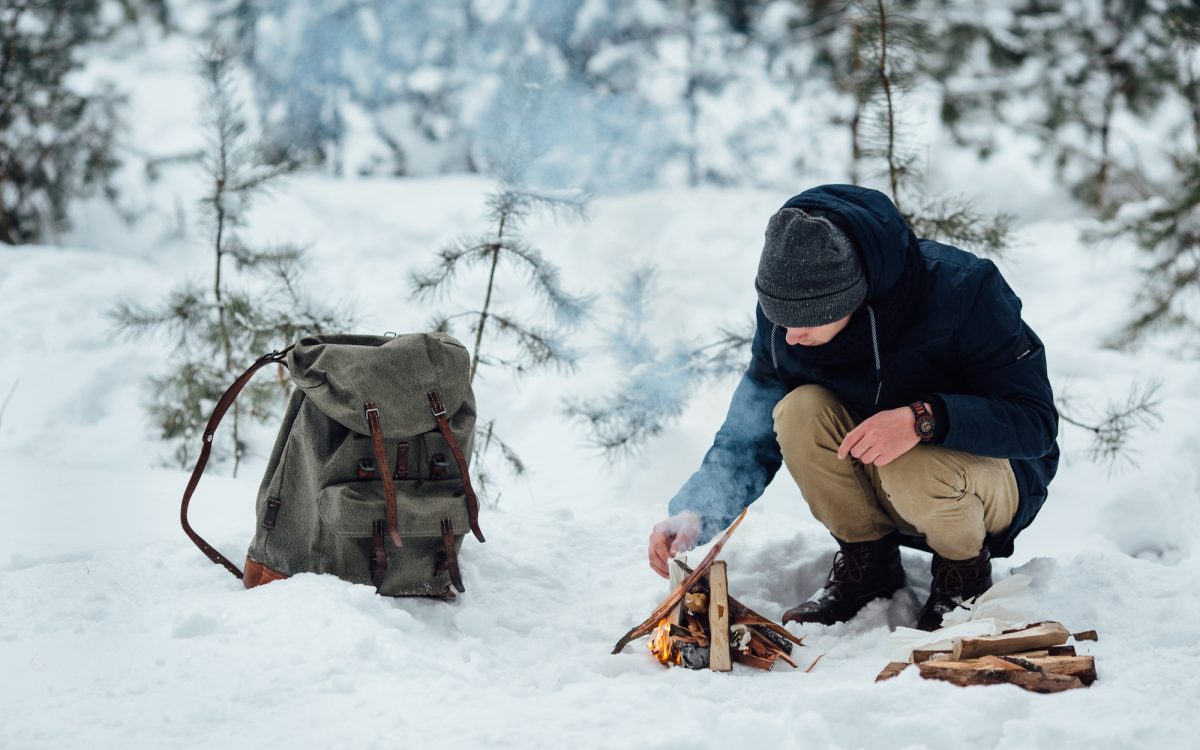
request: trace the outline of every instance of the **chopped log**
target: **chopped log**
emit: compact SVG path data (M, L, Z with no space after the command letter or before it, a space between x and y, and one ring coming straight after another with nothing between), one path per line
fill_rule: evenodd
M1081 641L1098 641L1098 633L1094 630L1087 630L1072 634L1073 639L1078 642Z
M1070 635L1068 630L1058 622L1045 622L1024 629L992 636L984 636L955 640L953 647L953 659L959 661L987 655L1004 655L1064 644Z
M803 645L803 639L792 634L781 626L759 615L730 597L729 601L731 610L734 614L734 623L749 625L755 630L761 633L781 649L790 654L792 650L792 644Z
M724 560L716 560L711 565L708 573L709 591L708 613L709 619L710 654L709 667L712 671L727 672L732 670L729 640L730 612L728 597L727 567Z
M1076 648L1072 645L1061 645L1059 646L1051 646L1047 651L1047 656L1076 656Z
M684 606L689 612L698 613L707 611L708 601L708 594L702 593L686 593L684 599Z
M896 676L906 669L911 664L908 662L890 662L876 677L875 682L883 681Z
M980 667L977 659L975 663L936 661L928 661L917 666L922 678L946 681L961 686L1012 684L1034 692L1049 693L1084 687L1084 683L1076 677L1048 672L1030 671L1020 668Z
M919 664L934 658L946 658L951 656L951 650L913 650L911 657L911 662Z
M668 561L669 575L669 592L673 592L687 577L687 574L681 564L686 559L680 556ZM683 623L684 608L683 606L672 608L669 617L672 626Z
M1091 685L1097 678L1094 656L1049 656L1047 657L1033 657L1024 659L1033 667L1045 673L1074 677L1080 680L1084 686Z
M771 659L752 655L734 651L732 654L733 661L746 666L765 671L771 671L776 663Z
M707 647L708 643L707 635L702 631L692 630L680 625L669 625L668 636L672 641L681 642L687 642Z
M706 629L699 619L693 613L687 613L685 621L685 625L693 637L699 638L705 641L709 638Z
M991 655L986 655L975 660L980 664L995 668L1019 671L1035 671L1023 666L1014 659Z
M644 636L652 632L674 607L679 604L686 592L705 574L730 537L746 516L747 510L743 511L712 547L706 556L677 589L664 600L647 619L626 633L613 648L612 653L617 654L634 639Z

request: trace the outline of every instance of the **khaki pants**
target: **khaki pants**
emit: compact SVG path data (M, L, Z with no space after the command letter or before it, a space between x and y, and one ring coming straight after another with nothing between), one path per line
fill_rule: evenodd
M878 540L895 531L924 537L932 550L951 560L969 559L980 553L986 535L1003 532L1011 523L1019 502L1016 481L1009 460L984 457L922 443L886 466L863 465L851 457L841 461L836 454L843 438L859 422L831 391L820 386L806 385L791 391L774 409L774 423L784 462L814 515L837 539L850 543Z

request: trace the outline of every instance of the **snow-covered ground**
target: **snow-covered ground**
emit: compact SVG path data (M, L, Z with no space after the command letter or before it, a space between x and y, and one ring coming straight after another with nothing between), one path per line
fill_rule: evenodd
M488 543L465 542L463 564L468 593L452 604L378 598L369 588L309 574L250 591L195 550L178 528L178 502L187 473L161 466L170 452L157 442L143 412L146 377L161 370L167 345L114 338L105 312L119 296L152 302L182 278L202 278L208 269L204 230L194 219L177 236L171 206L193 207L199 193L184 169L138 198L160 210L131 228L92 206L61 245L0 251L0 399L17 383L0 435L0 748L101 747L595 747L1185 747L1200 706L1200 600L1195 583L1200 566L1200 367L1157 347L1133 355L1106 350L1100 342L1122 321L1135 284L1129 247L1085 248L1068 205L1027 169L1001 168L1004 179L989 184L987 165L972 168L970 186L1003 184L981 195L984 207L1021 208L1017 249L1000 264L1048 349L1054 385L1087 403L1123 398L1131 382L1151 375L1162 381L1162 427L1137 436L1137 465L1113 476L1086 460L1087 434L1064 426L1065 460L1045 510L996 573L1023 572L1035 578L1029 616L1097 630L1098 682L1090 689L1043 697L1008 687L960 689L907 674L877 685L892 627L911 623L928 582L927 557L906 552L911 590L839 627L807 627L801 666L825 654L814 670L719 674L662 669L639 643L614 657L610 646L665 595L665 585L645 563L645 538L675 490L695 468L723 416L732 382L704 387L686 414L634 461L605 464L558 412L562 397L609 389L614 372L595 356L571 376L485 374L476 395L531 467L529 480L512 482L482 520ZM653 335L664 343L748 318L754 302L752 279L766 219L788 195L757 191L655 191L599 198L586 225L534 221L529 238L563 266L565 283L578 290L605 292L632 266L652 260L663 273ZM311 280L324 296L358 302L363 332L419 330L431 314L408 299L407 271L426 265L439 242L483 225L484 179L364 180L307 176L293 179L251 213L251 237L311 245ZM821 585L828 570L833 544L784 475L756 505L726 549L733 594L774 618ZM239 560L252 532L254 494L271 433L265 430L257 456L235 480L211 470L194 501L193 523L218 549ZM167 107L147 99L188 89L184 75L147 64L135 97L143 141L171 150L196 143L186 97ZM596 320L575 338L583 349L598 347L611 312L602 296ZM512 286L501 300L521 300Z

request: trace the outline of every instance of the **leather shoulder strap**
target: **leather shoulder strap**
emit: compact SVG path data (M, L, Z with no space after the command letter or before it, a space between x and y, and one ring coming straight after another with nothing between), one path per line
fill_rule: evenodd
M471 482L467 460L448 422L446 409L443 405L435 388L427 392L432 412L436 420L440 432L448 444L460 470L461 479L467 502L470 528L476 539L481 543L486 541L481 531L478 520L478 500Z
M244 574L238 567L209 544L193 530L188 520L188 510L191 498L197 486L209 459L214 436L220 421L257 370L269 364L286 364L286 356L294 346L290 346L283 350L272 352L260 358L231 384L218 401L211 415L204 432L202 449L182 498L180 516L182 528L187 535L206 556L215 563L221 565L237 578L242 579Z

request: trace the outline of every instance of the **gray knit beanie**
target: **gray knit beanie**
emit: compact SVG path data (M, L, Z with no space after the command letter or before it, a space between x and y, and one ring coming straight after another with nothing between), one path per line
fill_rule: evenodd
M857 251L848 236L825 217L811 215L798 208L783 208L771 217L765 235L765 242L755 282L760 304L766 317L775 324L786 327L810 327L828 324L850 315L866 299L867 285Z

